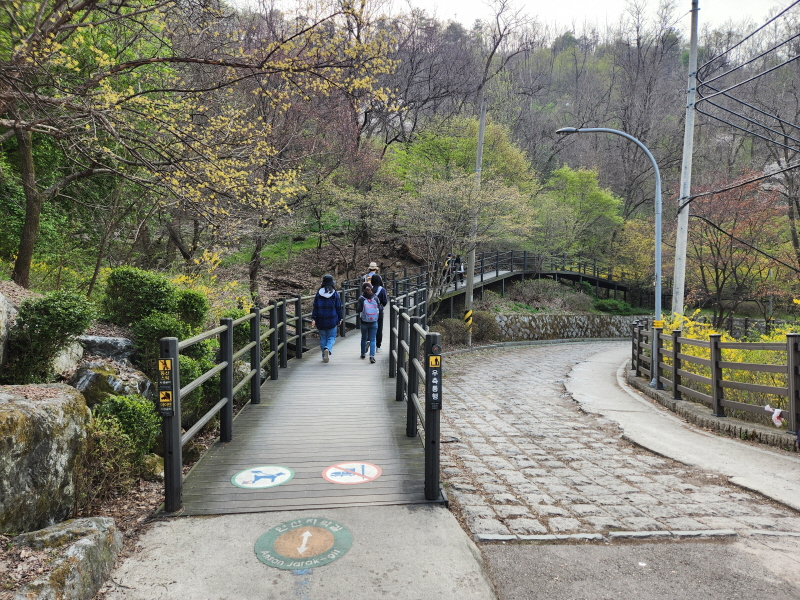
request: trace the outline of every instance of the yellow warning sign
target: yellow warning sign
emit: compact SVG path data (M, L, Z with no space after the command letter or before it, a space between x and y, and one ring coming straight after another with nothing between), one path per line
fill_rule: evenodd
M162 408L172 408L172 391L159 391L159 402Z
M159 362L158 360L159 365L158 369L161 371L167 371L172 370L172 359L159 359Z
M664 324L664 321L662 320L654 320L653 323L653 327L658 328L663 328Z
M437 355L433 355L435 356L429 356L429 367L434 368L439 368L441 365L441 357Z

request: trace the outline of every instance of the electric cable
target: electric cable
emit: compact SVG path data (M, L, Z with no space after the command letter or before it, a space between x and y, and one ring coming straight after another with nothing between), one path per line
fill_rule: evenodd
M800 163L799 163L777 171L732 185L725 188L693 195L686 198L686 202L680 203L679 201L679 208L677 212L679 212L686 206L696 199L725 192L759 181L764 180L800 167ZM678 200L684 200L682 198Z
M728 236L735 241L759 253L773 261L786 267L797 273L800 273L800 269L782 261L779 259L733 235L721 228L711 221L704 217L697 215L690 215L690 217L704 221L706 223L718 231Z
M699 109L695 108L697 112L744 132L781 147L788 149L794 152L800 152L800 148L789 146L763 136L752 131L736 125L726 120Z
M800 0L796 0L795 2L766 22L760 27L753 31L752 33L741 40L736 44L724 52L703 64L700 68L704 68L714 61L730 52L758 33L760 31L779 18L794 7L800 3Z

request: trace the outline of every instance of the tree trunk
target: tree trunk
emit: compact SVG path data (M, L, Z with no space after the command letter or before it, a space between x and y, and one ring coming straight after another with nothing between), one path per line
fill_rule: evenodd
M255 247L251 256L249 267L249 286L251 298L253 302L256 306L260 306L260 302L258 280L261 264L261 252L265 244L265 236L257 234L255 238Z
M28 288L30 284L30 272L33 253L39 230L41 212L44 198L37 190L36 183L34 162L32 152L32 137L30 131L16 129L16 137L19 145L20 161L20 172L26 200L26 210L24 224L18 252L12 273L13 281L24 288Z

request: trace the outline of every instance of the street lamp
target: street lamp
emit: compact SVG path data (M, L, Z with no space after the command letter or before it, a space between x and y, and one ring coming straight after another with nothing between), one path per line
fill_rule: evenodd
M661 272L661 216L662 212L660 171L652 154L639 140L628 134L618 130L606 128L581 128L567 127L556 130L557 134L565 135L579 133L609 133L621 136L633 142L643 150L652 163L656 179L655 202L655 316L654 327L661 324L662 279ZM658 371L655 354L653 355L652 376L651 387L657 387L657 380L656 375ZM655 338L653 344L655 349Z

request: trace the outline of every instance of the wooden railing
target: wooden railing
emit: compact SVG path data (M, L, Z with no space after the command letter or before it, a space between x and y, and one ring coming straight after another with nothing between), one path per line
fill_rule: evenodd
M406 419L406 436L417 437L419 422L424 432L425 468L424 492L426 500L441 500L440 481L440 413L442 404L441 337L439 333L429 332L427 328L427 289L420 288L390 300L390 347L389 376L396 378L395 400L407 402ZM419 392L420 384L425 391L422 398Z
M716 417L726 417L726 409L766 415L765 405L769 405L772 409L781 408L779 416L787 420L789 433L797 434L800 415L800 334L792 333L786 335L786 342L772 343L721 342L721 334L711 334L709 341L698 340L682 337L680 329L664 335L661 327L647 329L646 321L632 324L632 347L631 366L637 377L645 376L651 380L651 386L664 390L665 385L671 389L673 399L680 400L684 394L709 406ZM732 350L759 351L776 354L775 364L750 363L727 360L723 352ZM748 402L737 401L726 397L726 390L742 391ZM742 381L742 373L748 373L757 383ZM780 385L765 385L765 380ZM697 354L708 354L707 358Z

